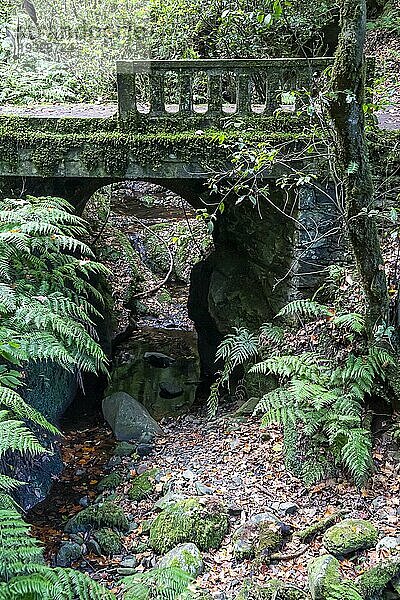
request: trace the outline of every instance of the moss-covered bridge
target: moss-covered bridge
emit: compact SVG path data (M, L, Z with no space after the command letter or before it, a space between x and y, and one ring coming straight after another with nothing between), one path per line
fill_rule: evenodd
M319 271L343 252L335 236L324 239L324 235L338 219L336 202L329 197L329 181L317 188L301 187L300 202L293 204L291 218L284 217L281 208L288 206L288 197L275 182L285 171L307 169L322 175L320 181L326 181L324 158L315 151L319 132L296 110L304 94L311 94L333 59L155 61L122 61L117 64L118 106L0 107L0 195L28 193L61 196L72 202L79 210L96 190L110 183L128 179L140 179L159 183L181 195L198 209L209 193L205 183L211 175L231 168L232 154L247 143L261 146L268 151L279 148L281 157L297 155L297 159L288 166L284 160L272 161L270 168L263 171L273 202L259 207L262 219L249 203L236 206L234 198L219 216L214 233L215 251L197 269L193 276L191 316L214 348L217 337L235 324L255 325L271 317L285 300L290 289L309 286L306 273ZM377 171L394 170L399 166L399 133L370 128L369 136L372 158Z

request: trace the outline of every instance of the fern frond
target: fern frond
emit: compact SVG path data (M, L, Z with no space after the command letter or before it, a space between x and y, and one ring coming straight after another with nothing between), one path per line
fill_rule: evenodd
M347 431L347 441L341 449L341 460L352 476L357 486L360 487L366 482L371 472L372 464L371 454L372 444L371 435L368 430L361 428L352 428Z
M4 387L0 385L0 406L7 408L15 414L19 418L30 420L38 424L42 427L55 434L59 433L58 429L48 422L41 413L26 403L20 395L15 391L9 388Z
M24 422L9 418L9 412L0 409L0 457L9 451L14 451L22 454L29 453L33 455L42 454L46 454L48 451L39 443L34 435L26 426Z
M183 593L188 591L188 586L194 579L179 567L169 567L167 568L156 568L144 573L123 578L123 582L126 590L124 600L173 600Z
M289 303L281 309L277 315L278 317L283 316L287 316L313 318L317 318L325 316L332 316L332 310L328 306L322 305L314 301L306 299L298 299L300 300L295 300Z
M345 328L352 332L360 334L365 330L365 317L359 313L346 313L341 315L336 315L332 320L333 324L340 328Z

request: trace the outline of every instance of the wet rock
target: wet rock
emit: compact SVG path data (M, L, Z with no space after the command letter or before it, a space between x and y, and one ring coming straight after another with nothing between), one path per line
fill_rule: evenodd
M101 553L108 556L112 556L121 552L122 548L122 543L120 535L115 532L109 528L102 528L93 533L93 537L100 547Z
M228 506L228 514L229 514L233 516L238 516L240 515L242 511L242 507L240 505L236 504L232 504Z
M81 545L77 543L73 542L64 542L61 546L57 554L56 561L57 566L64 567L70 567L72 563L80 558L83 554Z
M122 458L118 456L112 456L109 460L107 464L107 465L109 468L113 468L122 464Z
M80 498L79 503L82 507L87 508L85 507L89 506L90 500L88 496L83 496L85 497Z
M360 519L345 519L329 528L325 533L323 537L323 544L327 551L336 556L342 556L375 546L378 536L378 532L374 525L368 521Z
M87 542L86 546L89 553L92 553L98 556L102 556L102 551L99 544L98 543L94 538L90 538Z
M146 471L140 475L135 478L131 487L128 492L128 496L130 500L139 501L143 500L155 493L156 487L156 477L159 473L159 469L155 468Z
M220 504L215 503L202 504L198 498L190 498L178 502L167 507L155 518L150 530L149 545L158 553L163 553L182 543L191 542L195 544L202 550L207 550L211 548L219 548L228 529L228 521L224 509Z
M280 503L276 503L279 505L275 508L276 507L272 507L274 508L279 516L283 517L285 516L292 515L298 512L299 508L299 507L296 503L288 502L284 502Z
M181 544L172 549L164 556L160 560L157 567L164 568L168 568L175 567L179 568L194 578L200 575L204 569L204 565L200 550L198 548L194 543L187 543L185 544Z
M113 431L116 438L122 441L134 440L147 443L156 436L163 433L161 428L142 405L130 395L123 392L117 392L103 399L102 407L104 416Z
M124 532L129 530L129 524L122 508L113 503L108 501L101 504L92 505L73 516L66 524L65 529L66 533L73 533L84 532L94 528L108 527L114 529Z
M146 352L144 355L144 360L152 366L156 368L162 368L162 369L170 367L175 363L175 359L166 355L162 353L156 352Z
M183 388L173 383L167 381L159 383L159 387L160 391L159 394L161 398L170 399L178 398L184 394Z

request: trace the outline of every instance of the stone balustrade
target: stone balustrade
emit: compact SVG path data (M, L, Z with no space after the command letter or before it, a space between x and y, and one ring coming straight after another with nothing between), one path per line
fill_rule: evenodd
M121 119L139 118L143 115L152 118L168 115L178 118L197 117L209 120L231 115L245 116L254 115L272 115L279 107L294 111L301 95L312 90L317 79L332 63L333 58L292 59L288 58L283 59L187 60L125 60L117 62L119 114Z

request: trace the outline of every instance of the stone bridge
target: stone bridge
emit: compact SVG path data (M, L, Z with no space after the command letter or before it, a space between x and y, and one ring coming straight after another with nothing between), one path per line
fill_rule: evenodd
M262 172L272 202L266 201L256 210L247 202L237 207L233 193L219 217L214 232L215 252L196 267L193 274L190 313L203 337L204 347L214 349L219 337L234 325L244 324L253 327L272 317L295 287L298 291L311 285L308 273L314 274L343 254L343 247L333 235L326 241L323 235L338 220L337 205L330 197L324 162L309 150L318 142L318 133L310 133L309 119L297 110L305 94L313 94L321 77L333 63L331 58L314 59L121 61L117 63L118 106L88 106L0 107L0 195L30 194L64 196L80 211L95 191L108 184L124 180L142 180L159 183L182 196L197 209L210 199L206 183L211 175L231 170L233 152L247 144L269 151L279 149L283 159ZM385 134L374 128L370 134L372 156L379 170L386 161L398 162L394 149L399 143L395 133ZM320 186L301 187L298 202L276 184L276 180L286 173L304 170L319 175ZM295 164L285 165L285 156L295 153L298 158ZM290 219L281 213L290 207Z

